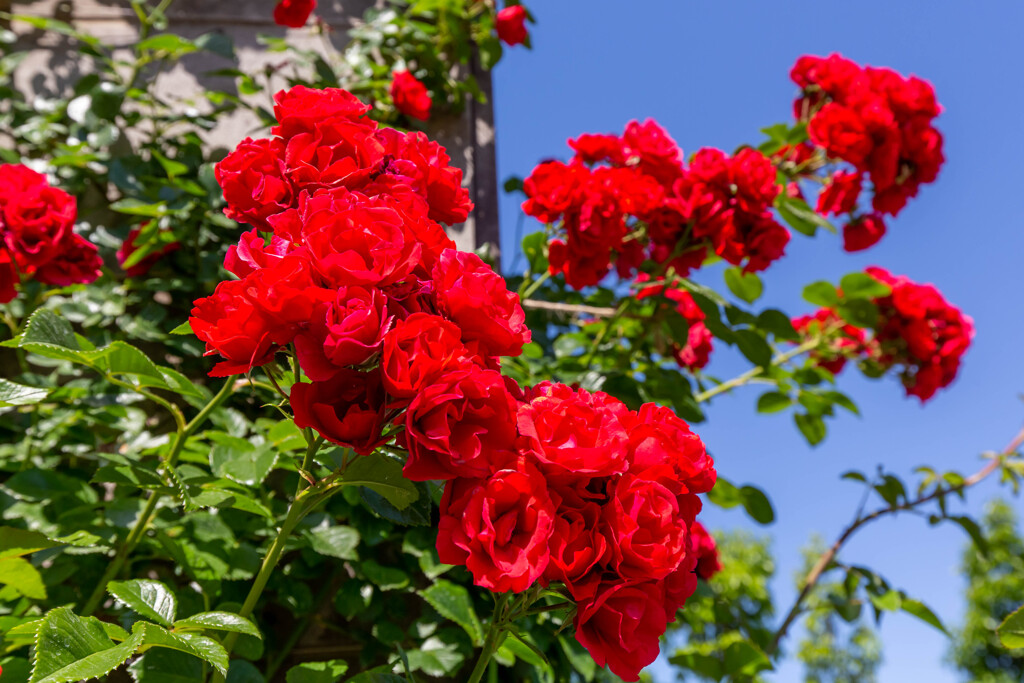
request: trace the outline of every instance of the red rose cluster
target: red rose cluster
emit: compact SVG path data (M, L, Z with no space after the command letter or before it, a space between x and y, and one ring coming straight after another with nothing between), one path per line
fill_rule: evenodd
M216 376L242 373L271 361L278 349L293 343L302 369L314 383L295 386L297 420L318 423L324 436L366 451L380 436L362 427L385 417L383 373L379 363L386 335L394 335L415 313L455 320L456 330L483 366L494 363L490 356L516 353L529 338L516 297L505 290L504 281L474 255L457 253L438 222L463 222L472 206L458 169L451 167L444 149L421 134L383 129L365 115L369 108L343 89L314 90L299 85L276 96L274 139L245 140L216 167L216 176L223 189L229 217L255 226L226 254L225 267L241 279L221 282L212 296L196 301L190 321L197 336L207 344L207 353L224 357L210 374Z
M568 142L576 153L571 162L547 161L536 167L523 185L528 198L523 205L524 212L548 224L560 223L560 236L549 243L550 273L564 275L567 283L576 289L596 284L609 273L613 262L620 277L630 278L647 258L684 276L703 263L710 250L733 265L743 265L746 272L761 271L783 254L791 234L774 219L771 208L781 188L776 183L776 169L769 158L749 147L731 157L718 149L701 148L685 166L680 148L654 120L644 123L629 122L622 136L585 134Z
M713 335L704 323L705 313L698 307L689 291L676 287L665 287L656 285L639 288L636 297L640 299L652 296L662 295L675 309L689 325L686 344L680 346L677 342L672 345L672 353L680 367L693 371L701 369L707 365L713 346ZM638 283L646 282L650 277L641 273L637 278Z
M658 640L697 585L695 570L707 544L696 545L691 532L702 503L696 494L708 492L717 480L714 465L699 437L669 409L648 404L633 412L614 397L544 382L510 402L516 420L508 432L489 432L487 441L463 438L471 446L458 452L431 449L431 469L409 472L424 435L440 432L438 419L427 425L431 430L406 426L411 462L405 473L411 478L448 478L441 505L437 547L441 562L466 565L476 584L496 592L523 591L535 584L563 583L577 604L576 637L597 661L625 680L637 681L640 670L655 659L659 650ZM479 410L470 424L480 424Z
M869 339L862 330L841 322L835 311L825 308L810 316L793 320L794 328L807 334L831 330L832 334L826 341L825 352L817 351L813 361L835 373L840 371L848 358L860 356L869 374L880 374L894 367L900 367L902 380L908 395L917 397L923 402L933 397L938 389L948 386L955 378L963 355L969 346L974 333L972 320L946 301L939 291L932 285L916 283L903 276L895 276L880 267L871 267L865 272L891 288L891 294L873 300L879 312L878 321Z
M802 56L791 69L791 77L803 90L794 104L795 116L802 121L807 121L810 140L824 151L829 159L848 163L853 169L836 172L818 197L818 211L824 214L849 214L850 219L844 227L844 249L857 252L876 243L885 232L883 214L895 216L902 210L908 199L917 195L920 186L934 181L944 161L942 134L931 124L941 111L931 84L914 76L904 77L888 68L863 67L835 53L827 57ZM872 213L862 216L857 213L857 203L865 178L872 183Z
M60 189L50 186L45 176L19 164L0 166L0 303L7 303L17 296L17 287L23 277L31 277L45 284L56 286L91 283L100 276L102 264L97 248L73 230L77 214L76 199Z

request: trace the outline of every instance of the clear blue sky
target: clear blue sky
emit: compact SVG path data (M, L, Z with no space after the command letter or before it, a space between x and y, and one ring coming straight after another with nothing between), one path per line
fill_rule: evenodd
M945 135L947 162L937 182L925 188L894 223L884 241L866 253L844 254L838 238L824 233L814 240L795 234L786 257L765 272L766 297L760 303L800 314L809 308L799 299L802 285L877 264L920 281L932 282L976 320L977 335L956 383L924 407L905 397L896 379L868 382L850 368L839 381L861 406L862 419L845 414L830 422L829 439L815 450L803 443L788 416L754 414L755 388L716 400L699 430L725 476L737 483L756 482L771 494L778 518L770 528L779 567L774 588L780 605L789 606L800 549L814 532L830 540L851 520L861 489L837 478L849 468L871 470L880 463L906 477L921 463L970 473L980 466L976 453L1004 446L1024 421L1024 372L1021 256L1024 252L1024 93L1019 82L1024 66L1024 4L1013 2L731 2L534 0L533 51L510 49L495 74L499 177L526 175L541 158L566 155L565 139L583 132L619 132L629 119L655 117L689 154L706 144L730 150L742 143L758 141L758 129L788 118L794 89L787 72L799 54L838 51L859 62L917 74L932 81L945 110L937 123ZM847 546L840 559L875 567L895 585L930 604L946 623L956 625L963 611L962 584L956 570L966 537L954 525L931 528L920 518L906 517L869 526ZM941 662L947 645L943 635L910 617L887 615L880 630L885 647L882 683L953 682L958 677ZM501 210L506 260L511 256L519 201L505 197ZM753 527L744 515L707 506L706 519L713 528ZM745 367L729 349L714 354L711 371L726 378ZM975 513L999 489L991 481L971 491L967 508ZM788 663L772 679L781 682L801 681L799 666Z

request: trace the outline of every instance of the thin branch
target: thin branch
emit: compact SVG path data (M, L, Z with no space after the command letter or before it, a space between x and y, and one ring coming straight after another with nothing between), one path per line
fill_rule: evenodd
M573 304L528 299L520 301L523 308L528 308L576 314L583 314L606 318L614 315L617 309L608 307L598 307L579 304Z
M881 508L863 517L858 515L854 522L843 531L832 546L822 554L804 579L804 585L775 635L767 652L770 656L777 651L781 641L801 611L801 606L822 576L829 567L840 550L853 534L863 526L879 518L902 511L908 511L936 499L960 492L981 482L1000 468L1004 458L1016 453L1024 442L1024 429L1022 429L1008 445L982 469L965 479L959 484L937 489L932 492L901 504Z

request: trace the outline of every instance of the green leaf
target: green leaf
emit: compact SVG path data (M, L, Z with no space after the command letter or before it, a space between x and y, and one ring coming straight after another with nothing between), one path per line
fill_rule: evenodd
M531 233L522 240L522 248L524 256L527 258L531 273L542 273L546 271L548 267L548 263L546 254L547 236L543 231Z
M799 335L795 330L789 317L784 313L776 309L767 309L758 315L756 323L759 328L771 333L779 340L796 341L799 339Z
M724 277L726 284L732 293L742 300L748 303L752 303L758 299L763 293L763 284L759 277L756 273L744 273L740 267L731 267L724 272Z
M19 406L36 404L46 399L51 390L23 385L12 382L0 377L0 406Z
M983 556L988 556L989 552L989 545L984 533L979 525L972 518L965 516L948 516L946 518L960 526L970 537L979 553Z
M216 641L206 636L185 632L170 632L159 626L148 622L136 622L133 627L133 637L142 637L141 644L145 647L160 647L175 650L189 654L209 662L219 673L226 674L229 662L228 652Z
M772 349L762 335L755 331L750 329L740 329L735 331L735 338L736 344L745 357L753 363L760 366L765 367L770 366L772 359Z
M39 532L19 529L2 525L0 529L0 559L15 557L30 554L39 550L60 546L45 535Z
M348 485L364 486L381 495L399 510L403 510L419 498L419 493L414 484L405 478L402 473L402 465L394 459L379 453L375 453L370 455L356 458L347 468L339 480Z
M1013 649L1024 647L1024 606L1010 614L1000 625L997 630L1000 640L1005 647Z
M743 496L740 490L730 482L719 475L715 484L708 494L708 500L716 505L725 509L729 509L737 506L743 503Z
M776 198L775 206L780 216L789 226L805 235L814 236L819 227L824 228L835 234L836 230L829 221L812 209L804 200L787 196L784 192Z
M746 677L753 676L761 671L773 669L771 661L765 653L752 643L747 641L732 642L724 651L724 671L728 676L739 677Z
M365 577L385 591L405 588L410 582L410 578L408 574L400 569L395 568L382 565L373 560L368 560L360 563L360 568Z
M343 660L328 660L330 661L306 662L290 668L286 674L286 683L335 683L348 669L348 664Z
M141 657L132 662L128 667L128 671L136 683L196 683L203 680L203 664L199 658L179 651L162 648L155 648L149 650Z
M7 557L0 560L0 584L12 588L23 596L33 599L44 600L47 596L42 577L37 569L28 561L20 557Z
M248 619L233 613L221 611L211 611L196 614L186 618L175 621L173 627L176 631L186 629L195 628L225 631L240 633L262 638L258 628Z
M236 659L230 662L226 683L265 683L265 679L258 669L251 662L240 659ZM240 644L246 640L243 638Z
M440 615L458 624L467 632L476 647L482 646L484 634L481 623L473 607L469 593L465 587L441 579L419 593Z
M763 491L751 485L746 485L740 489L743 505L750 517L760 524L765 525L772 523L774 520L774 511L769 499Z
M360 542L360 536L357 530L348 526L339 525L316 528L305 532L303 534L314 551L323 555L346 560L357 560L358 556L356 549Z
M268 444L256 445L249 440L222 433L211 433L208 438L215 443L210 452L210 466L215 476L223 477L247 486L255 486L260 484L270 472L277 460L277 452Z
M149 38L136 44L136 50L140 52L147 50L167 52L174 56L178 56L194 52L197 48L193 42L183 37L173 34L160 34Z
M763 394L758 398L757 405L757 411L761 413L775 413L786 409L794 404L790 396L776 391L771 391Z
M69 607L59 607L47 613L39 627L36 643L33 653L33 671L28 683L67 683L101 677L124 663L135 651L138 645L138 639L130 639L119 645L114 644L97 619L83 619L74 614Z
M189 321L185 321L170 331L170 334L175 335L190 335L194 334Z
M419 494L416 500L401 510L394 506L383 496L371 489L364 487L358 489L362 500L373 513L391 522L407 526L429 526L431 522L431 501L430 492L425 482L413 482Z
M949 637L950 634L938 617L933 611L920 601L903 596L901 603L901 609L906 612L931 625Z
M837 290L831 283L824 281L818 281L804 287L802 295L804 299L810 303L820 306L830 308L835 308L839 303L839 296Z
M146 618L168 627L172 626L177 608L177 599L168 587L161 582L143 579L123 581L111 581L107 586L108 592L120 602L140 615Z
M878 610L885 611L896 611L901 609L902 603L902 597L898 591L891 589L879 594L868 594L872 603Z
M820 416L807 414L798 414L794 414L794 420L798 428L810 445L814 446L823 441L826 435L827 430L824 422Z
M870 299L888 296L891 292L891 288L873 277L865 273L851 273L841 277L840 286L844 299Z
M843 299L836 308L837 312L842 319L851 324L861 328L873 328L877 326L879 316L877 307L872 301L865 299Z

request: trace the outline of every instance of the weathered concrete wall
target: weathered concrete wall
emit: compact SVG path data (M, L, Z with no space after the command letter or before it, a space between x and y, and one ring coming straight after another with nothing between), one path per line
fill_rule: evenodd
M370 7L382 0L319 0L317 12L332 29L328 42L308 29L287 30L272 23L272 12L277 0L176 0L168 9L169 30L190 38L216 30L232 38L239 61L238 68L248 73L261 72L267 64L280 64L284 56L268 53L257 40L259 33L288 38L293 45L327 54L344 46L347 30ZM428 133L447 147L454 164L464 169L464 181L477 207L466 224L452 228L451 235L461 249L471 250L488 243L498 247L497 187L492 105L469 102L462 117L437 117L429 123ZM137 20L128 0L0 0L0 11L50 17L66 21L112 45L128 49L137 41ZM90 62L81 58L73 41L58 35L35 30L24 24L14 23L21 48L32 52L19 68L18 86L41 95L56 93L79 78ZM185 57L166 72L146 75L157 80L157 92L186 111L189 107L206 108L209 104L196 98L202 86L233 92L234 79L205 76L208 72L234 65L219 56L205 53ZM255 116L241 111L204 136L212 146L230 148L247 135L265 134ZM491 95L491 74L472 69L484 92ZM274 87L285 86L284 79Z

